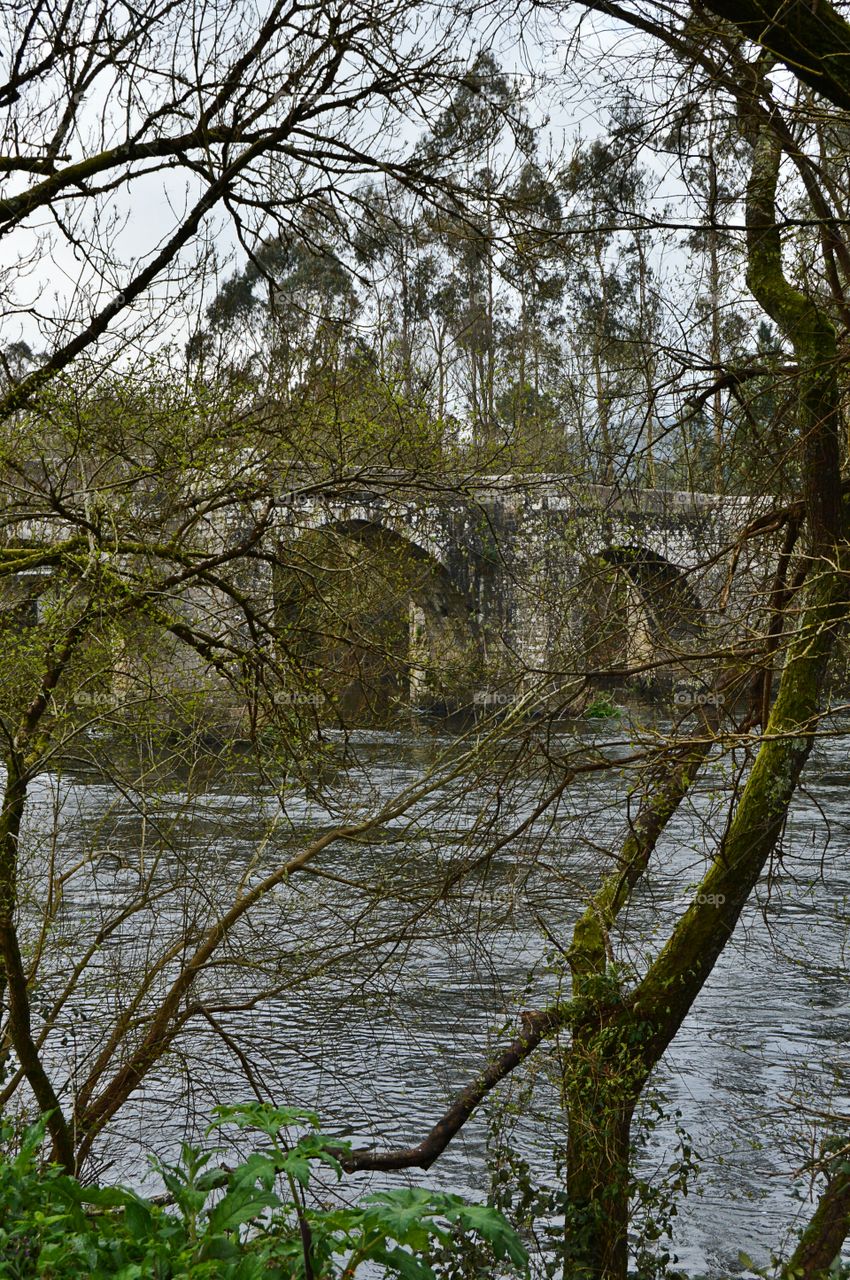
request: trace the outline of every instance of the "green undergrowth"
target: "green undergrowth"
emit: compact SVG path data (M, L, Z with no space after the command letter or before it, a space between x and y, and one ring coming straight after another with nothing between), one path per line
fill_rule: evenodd
M597 694L585 709L583 714L585 718L602 720L619 719L621 715L621 709L605 694Z
M527 1274L527 1254L518 1236L496 1209L468 1203L458 1196L415 1188L374 1192L353 1206L319 1207L310 1189L317 1165L338 1179L347 1144L319 1133L315 1114L253 1103L216 1109L208 1134L229 1124L264 1135L263 1144L234 1169L221 1166L221 1148L200 1149L185 1144L177 1164L152 1163L165 1185L167 1203L156 1202L121 1186L87 1186L41 1158L45 1129L43 1120L27 1130L15 1153L0 1162L0 1277L54 1280L109 1277L119 1280L177 1280L215 1277L227 1280L343 1280L363 1273L413 1280L435 1280L427 1258L450 1245L456 1234L476 1237L486 1244L499 1270L504 1265L512 1276ZM10 1129L0 1126L4 1151L13 1140ZM284 1135L295 1126L302 1132L296 1140Z

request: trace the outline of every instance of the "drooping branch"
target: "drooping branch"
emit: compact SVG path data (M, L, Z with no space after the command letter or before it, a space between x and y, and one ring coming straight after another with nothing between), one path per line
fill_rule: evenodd
M204 930L188 957L183 937L168 951L165 965L179 959L183 960L169 988L145 1023L147 1028L138 1043L98 1093L104 1075L112 1066L123 1035L119 1030L104 1045L77 1092L77 1131L81 1136L77 1160L86 1158L99 1132L127 1100L169 1048L181 1023L187 994L235 927L260 900L302 871L309 870L323 852L334 845L357 840L408 813L423 800L467 773L470 767L492 743L498 729L475 739L473 745L445 772L437 770L397 794L382 809L351 825L333 827L309 842L301 851L274 868L269 874L239 892L229 909Z
M359 1149L339 1157L345 1172L400 1170L410 1168L428 1169L441 1154L491 1090L537 1049L542 1041L556 1032L568 1022L570 1006L554 1006L540 1011L526 1011L521 1014L522 1031L504 1051L491 1061L475 1079L461 1090L448 1110L417 1146L399 1149Z
M664 782L647 789L620 852L619 867L605 881L576 926L570 953L575 993L579 995L576 979L605 967L605 935L642 874L663 831L690 788L713 739L708 732L702 737L685 742L676 750L673 762L666 758L662 767ZM522 1032L459 1093L450 1107L418 1145L396 1149L359 1149L339 1158L346 1172L399 1170L409 1168L429 1168L446 1148L490 1091L538 1048L543 1041L581 1016L581 1006L572 1003L534 1012L521 1013Z

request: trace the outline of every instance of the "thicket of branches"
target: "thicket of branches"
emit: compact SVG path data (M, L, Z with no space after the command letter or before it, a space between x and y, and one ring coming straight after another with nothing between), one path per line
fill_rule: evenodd
M532 1061L544 1061L556 1080L565 1196L548 1204L558 1229L540 1266L571 1277L625 1278L636 1190L635 1115L781 845L790 807L818 733L848 609L843 351L848 314L846 21L830 5L632 6L601 0L551 11L535 39L564 39L574 75L608 100L602 134L552 158L519 78L497 54L504 16L484 5L49 5L7 8L0 229L19 257L4 277L0 713L5 786L0 826L0 1106L15 1117L44 1112L57 1161L73 1172L97 1157L158 1080L182 1108L191 1090L222 1088L224 1060L259 1098L299 1088L298 1072L278 1076L256 1041L263 1024L312 999L331 1023L357 1000L381 1000L436 945L476 954L496 926L531 908L553 952L528 978L536 1009L504 993L509 1027L429 1133L345 1152L348 1173L429 1168L499 1083ZM556 728L535 688L541 670L521 671L510 712L468 721L387 771L358 739L326 668L377 682L396 664L395 703L412 700L417 666L407 612L433 567L395 545L293 537L280 506L380 480L410 492L470 495L481 476L559 471L562 484L702 489L759 496L720 558L732 576L755 550L767 578L746 615L661 648L668 675L698 670L706 699L677 718L603 746ZM828 1275L850 1222L846 1117L821 1098L822 1145L811 1165L819 1197L783 1272L806 1279ZM616 573L651 615L658 602L615 547L600 582ZM640 918L672 864L685 905ZM240 837L215 812L217 794L240 796ZM615 817L592 810L586 783L602 776ZM587 675L588 655L570 653L558 678ZM707 810L698 796L726 771L732 781ZM239 264L221 267L222 215ZM138 227L144 201L159 202L162 218ZM697 846L677 862L681 824ZM385 1117L376 1099L369 1127L380 1135Z

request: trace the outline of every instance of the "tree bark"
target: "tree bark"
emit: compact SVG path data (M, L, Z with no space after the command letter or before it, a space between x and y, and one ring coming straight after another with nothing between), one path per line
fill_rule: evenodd
M796 77L840 107L850 111L850 26L827 0L748 0L708 0L706 7L722 18L735 25L746 37L779 57Z
M650 1069L639 1044L644 1024L628 1007L622 982L608 962L610 949L609 932L643 874L665 828L691 787L713 740L708 731L701 738L682 744L671 760L667 756L648 783L634 821L620 851L619 867L607 876L575 926L568 954L575 1006L573 1035L564 1068L564 1104L568 1115L567 1186L569 1205L565 1227L564 1278L570 1280L625 1280L627 1273L631 1119Z
M0 821L0 950L8 1011L8 1036L40 1110L47 1117L47 1126L53 1142L53 1157L70 1173L76 1171L73 1140L57 1096L42 1063L32 1035L29 995L16 927L18 841L27 792L26 781L14 753L7 761L7 779Z
M845 1153L831 1172L825 1189L819 1200L817 1207L794 1252L781 1274L788 1280L827 1280L832 1264L838 1256L850 1229L850 1166Z
M629 1019L610 1018L602 1006L596 1026L589 1019L575 1029L568 1060L564 1092L568 1114L567 1179L568 1206L565 1225L564 1280L620 1280L627 1276L631 1119L647 1075L630 1042Z
M567 1007L556 1006L540 1011L522 1013L522 1031L503 1052L493 1059L472 1082L459 1092L452 1105L421 1142L414 1147L391 1150L375 1149L360 1149L339 1155L341 1166L349 1173L367 1170L389 1171L416 1167L426 1169L432 1165L487 1094L537 1048L544 1038L553 1034L568 1021L569 1011Z

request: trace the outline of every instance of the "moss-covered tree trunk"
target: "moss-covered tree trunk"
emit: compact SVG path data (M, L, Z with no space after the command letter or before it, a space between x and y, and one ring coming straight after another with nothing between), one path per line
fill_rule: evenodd
M850 1166L846 1151L834 1158L828 1173L827 1183L809 1223L801 1235L798 1245L782 1271L784 1280L831 1280L833 1263L839 1256L850 1227Z
M628 1243L631 1119L646 1078L640 1057L630 1040L635 1029L630 1018L623 1019L611 1014L602 1003L595 1018L591 1012L574 1029L564 1087L569 1123L567 1151L567 1189L569 1205L565 1227L564 1277L569 1279L626 1276L628 1261Z
M576 1016L564 1084L569 1126L567 1185L569 1200L564 1280L626 1280L628 1257L629 1130L633 1111L647 1078L675 1036L735 928L739 915L776 845L813 740L827 663L848 610L848 558L841 501L839 457L839 408L834 327L815 302L789 284L784 275L774 209L781 151L772 135L764 133L757 141L748 193L748 283L757 300L793 344L799 365L798 434L804 486L808 559L808 585L773 706L751 773L711 864L690 905L640 982L627 991L612 964L609 930L644 869L662 829L689 788L702 759L696 746L649 789L640 817L624 847L620 871L606 880L577 924L570 950ZM831 1248L837 1214L827 1214Z
M631 1120L649 1071L642 1041L648 1030L627 1003L624 985L611 963L609 932L643 872L667 823L688 791L709 748L709 732L693 741L682 744L671 757L666 756L649 782L620 854L618 870L607 877L575 927L569 952L573 997L572 1036L564 1067L563 1096L568 1116L567 1187L569 1206L565 1225L564 1280L599 1280L627 1275Z

